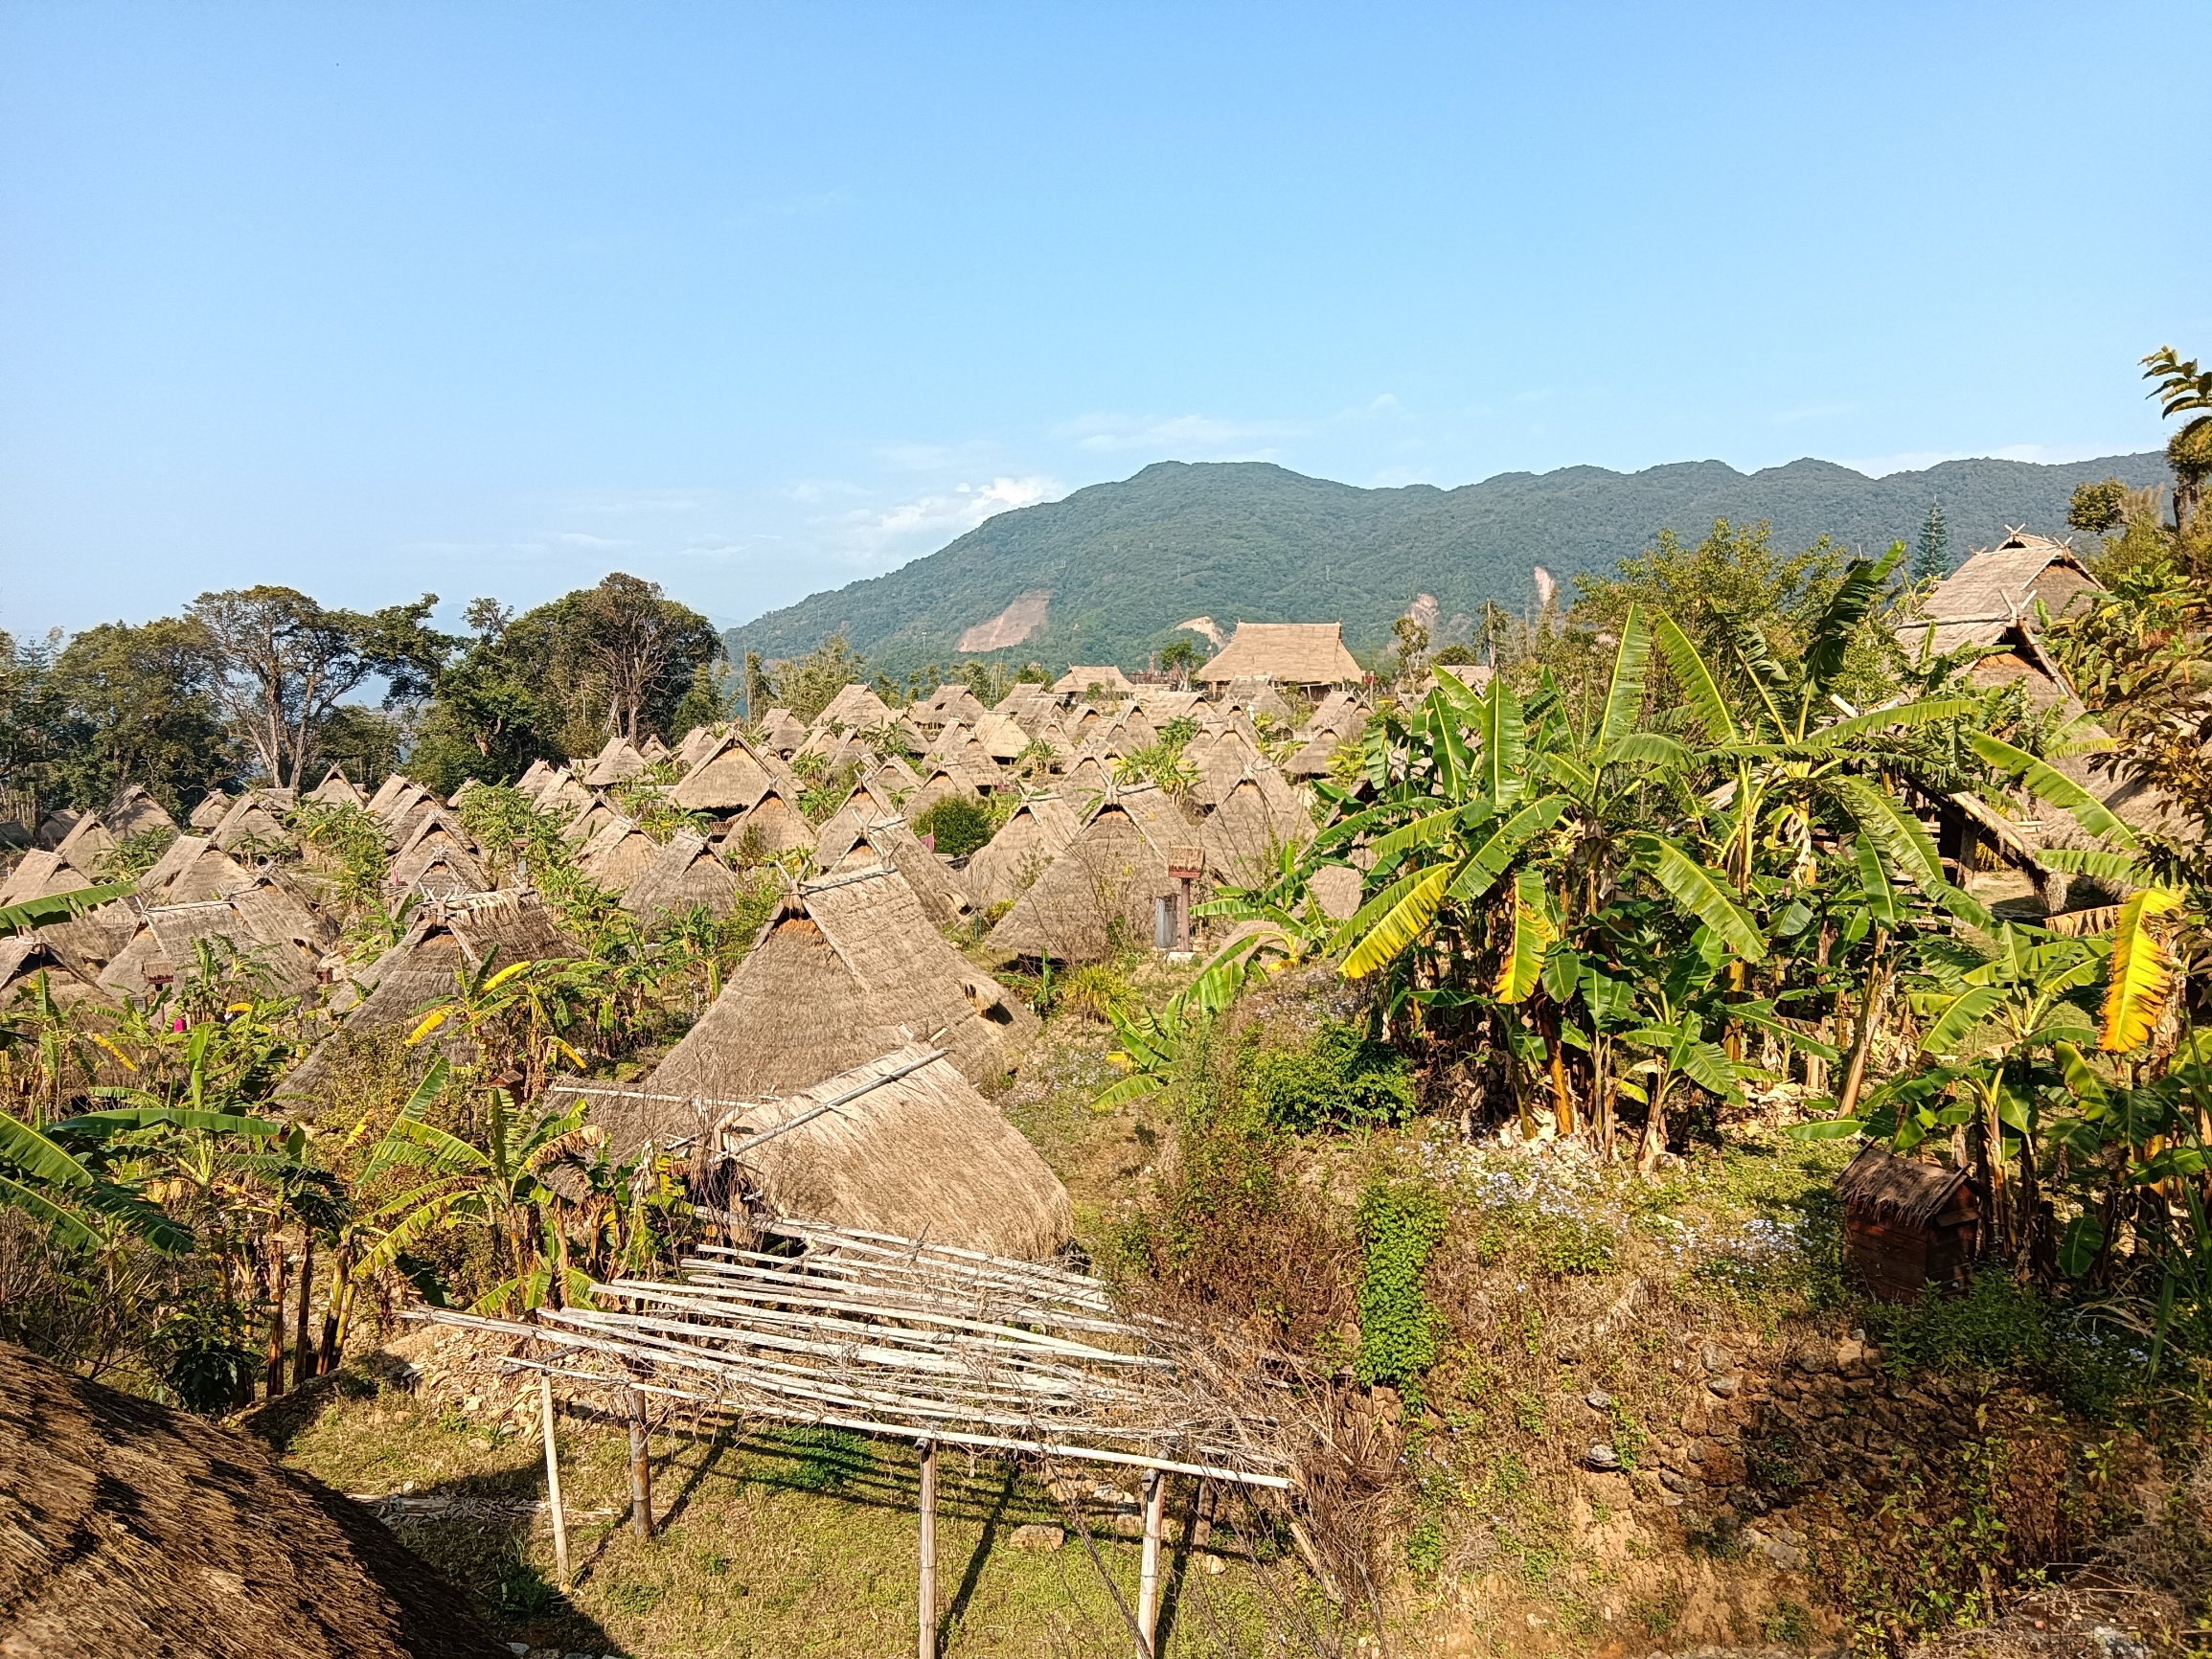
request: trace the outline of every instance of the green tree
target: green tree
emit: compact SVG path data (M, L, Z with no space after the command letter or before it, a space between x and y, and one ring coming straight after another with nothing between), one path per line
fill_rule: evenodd
M810 723L846 684L861 679L865 667L864 659L851 648L842 633L832 633L807 656L780 665L773 675L772 694L777 705L786 708L802 723Z
M2072 529L2103 536L2117 528L2125 521L2128 491L2126 486L2115 476L2097 482L2086 482L2076 487L2069 500L2066 521Z
M1912 570L1913 580L1924 582L1941 581L1951 573L1948 531L1940 501L1931 503L1918 539Z
M213 790L235 788L241 768L211 690L212 670L197 630L180 620L164 618L138 627L119 623L99 625L74 637L53 666L56 693L66 706L76 742L62 768L75 804L101 807L125 784L139 783L174 814Z
M2161 414L2167 418L2201 410L2170 439L2166 452L2176 477L2175 526L2177 532L2188 526L2203 478L2212 471L2212 371L2200 371L2198 359L2180 360L2172 345L2165 345L2142 359L2145 378L2157 382L2150 397L2159 402Z
M533 721L540 748L551 743L553 753L591 754L612 734L633 742L672 733L676 709L693 688L696 670L720 656L721 643L705 617L664 596L658 585L616 572L590 589L577 590L516 618L497 634L496 648L503 674L480 687L488 712L513 706L508 680L528 690L539 705Z

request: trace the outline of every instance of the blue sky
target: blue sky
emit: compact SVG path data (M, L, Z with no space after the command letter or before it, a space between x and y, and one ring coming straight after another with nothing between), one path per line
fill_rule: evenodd
M622 567L728 623L930 552L987 514L1170 459L1263 459L1355 484L1463 483L1509 470L1718 458L1747 469L1812 454L1880 471L1966 453L2065 460L2161 443L2133 361L2160 342L2212 353L2211 231L2173 75L2212 48L2212 7L959 7L89 5L0 3L0 626L24 634L164 613L204 588L283 580L337 604L489 593L528 604Z

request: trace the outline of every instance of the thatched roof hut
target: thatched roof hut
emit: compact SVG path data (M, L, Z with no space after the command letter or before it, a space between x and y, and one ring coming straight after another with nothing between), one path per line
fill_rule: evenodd
M381 815L398 796L411 785L411 781L401 774L396 772L387 775L367 802L367 809L374 815Z
M1925 1284L1961 1285L1973 1257L1978 1224L1978 1201L1965 1170L1894 1155L1880 1144L1868 1144L1838 1175L1835 1184L1845 1209L1844 1265L1880 1300L1917 1301Z
M197 902L245 890L257 880L253 874L208 840L197 837L179 837L136 882L136 897L142 904L176 904Z
M638 754L650 765L656 764L671 758L670 750L657 735L649 734L637 746Z
M11 1344L0 1344L0 1484L9 1520L0 1530L0 1651L33 1656L286 1655L294 1659L510 1659L463 1599L360 1505L283 1465L249 1435L76 1377Z
M894 713L873 689L856 681L844 686L815 718L813 725L817 731L832 724L845 731L867 729L888 722Z
M1161 837L1178 833L1196 844L1197 834L1168 803L1166 816L1158 809L1166 798L1155 788L1109 790L1076 836L992 930L985 944L994 961L1048 960L1065 964L1104 961L1128 945L1149 943L1154 936L1154 900L1176 894L1179 886L1169 875L1169 853Z
M1156 726L1177 717L1195 717L1205 701L1203 693L1196 691L1176 691L1159 687L1149 686L1142 689L1132 709L1141 712Z
M1219 879L1240 886L1254 885L1271 871L1282 847L1302 847L1315 834L1311 815L1275 768L1263 762L1252 766L1220 799L1200 824L1197 838L1205 852L1207 869Z
M221 940L237 955L266 970L279 994L306 996L316 985L315 968L327 942L317 920L273 884L260 884L224 898L151 908L141 913L131 939L99 975L99 985L117 997L142 997L148 992L150 972L184 977L191 971L199 941Z
M685 810L723 813L749 810L775 781L774 773L741 738L732 733L713 744L673 787L673 803Z
M0 883L0 905L11 905L76 891L94 885L94 880L58 852L34 851L27 853Z
M1031 740L1029 735L1011 716L988 710L972 725L973 739L994 762L1012 761L1019 756Z
M234 801L210 836L217 847L226 852L248 843L268 847L291 845L294 838L282 821L290 804L274 798L272 792L249 788Z
M911 886L931 924L942 927L967 919L972 908L969 892L940 856L927 848L896 810L887 810L865 792L858 792L825 824L816 845L815 866L823 875L845 874L880 865L894 866Z
M969 858L962 879L979 908L1013 900L1034 883L1082 830L1082 822L1072 808L1056 795L1027 796L989 843Z
M939 760L924 764L921 784L909 793L901 810L909 825L919 819L940 801L947 798L977 799L980 793L969 777L966 769Z
M723 739L731 735L733 729L726 721L694 727L685 734L672 757L679 767L687 771L696 766L717 749Z
M818 1221L1015 1259L1048 1261L1073 1234L1072 1209L1066 1191L1034 1148L941 1053L920 1042L907 1044L780 1099L723 1109L694 1164L715 1194L761 1218ZM787 1130L775 1131L832 1101L838 1103Z
M86 872L97 869L101 861L114 849L116 837L111 833L99 814L87 814L77 821L53 851L61 861Z
M737 899L737 880L729 869L715 854L704 838L691 831L679 831L658 852L643 873L629 886L621 899L621 907L648 922L689 912L696 905L705 904L718 917L727 912Z
M634 820L619 813L611 814L578 854L577 868L598 886L619 894L645 873L659 852L659 845L647 836Z
M927 698L911 705L904 711L905 717L925 731L938 729L955 720L973 727L990 712L964 683L953 681L940 685Z
M124 786L112 799L102 815L110 833L119 839L154 830L177 831L178 827L171 814L143 785L132 784Z
M328 769L322 781L308 794L307 799L326 805L345 805L365 807L365 800L356 787L345 775L340 767L334 764Z
M513 788L526 796L531 796L541 787L554 769L544 758L535 759L521 775L512 784Z
M357 977L371 989L356 1001L349 986L331 997L331 1008L343 1015L339 1031L329 1037L285 1079L279 1093L300 1096L318 1086L335 1043L348 1034L414 1026L425 1007L454 994L457 971L479 969L489 958L503 966L527 961L575 959L582 949L563 933L538 895L529 890L506 890L425 902L416 912L407 936ZM458 1058L468 1059L467 1046L457 1034L445 1047Z
M817 835L799 806L800 792L794 787L778 782L765 790L750 808L727 820L719 844L727 851L743 858L770 858L787 852L812 847Z
M1341 623L1272 624L1240 622L1228 646L1196 671L1197 680L1214 688L1246 677L1266 678L1279 685L1317 691L1331 686L1358 684L1366 675L1341 640Z
M1095 690L1103 694L1118 697L1132 696L1138 690L1117 666L1076 665L1071 667L1052 687L1053 693L1060 698L1083 698Z
M66 1008L87 1001L105 1003L112 999L95 978L81 970L56 943L35 932L0 939L0 1010L30 990L33 979L45 973L50 993L57 1005Z
M1038 1028L1034 1013L951 948L931 925L912 887L894 868L877 867L798 886L787 894L716 1002L654 1071L648 1088L677 1102L630 1101L601 1115L619 1156L652 1137L664 1142L699 1133L705 1125L686 1102L692 1098L744 1102L802 1088L913 1040L947 1050L953 1064L972 1082L994 1079L1013 1069Z
M807 728L787 709L770 709L761 719L761 743L764 748L785 757L794 754L807 739Z
M194 830L210 831L220 823L230 805L230 798L220 790L210 794L197 804L188 817L188 827Z
M648 761L633 745L618 735L609 738L599 753L582 772L581 782L587 787L604 787L638 776L648 769Z

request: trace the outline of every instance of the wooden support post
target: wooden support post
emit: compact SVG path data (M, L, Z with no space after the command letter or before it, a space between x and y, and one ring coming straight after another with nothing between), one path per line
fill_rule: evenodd
M547 1495L557 1563L558 1583L565 1590L569 1583L569 1563L566 1529L558 1465L554 1406L549 1374L540 1371L541 1416L545 1453Z
M937 1659L936 1499L936 1443L925 1439L918 1443L920 1457L920 1565L918 1651L921 1659Z
M650 1450L645 1413L645 1395L632 1387L627 1391L630 1443L630 1473L633 1534L642 1541L650 1541L654 1535L651 1503Z
M1160 1552L1166 1487L1163 1472L1155 1468L1147 1471L1144 1498L1144 1527L1137 1614L1137 1622L1147 1654L1156 1654L1155 1628L1160 1597Z
M313 1373L314 1352L309 1341L309 1317L314 1267L314 1241L312 1232L304 1228L292 1363L292 1383L295 1388L302 1386Z

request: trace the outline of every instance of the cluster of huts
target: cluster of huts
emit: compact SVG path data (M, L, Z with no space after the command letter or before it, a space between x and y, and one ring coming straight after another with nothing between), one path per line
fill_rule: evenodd
M1313 817L1302 784L1365 724L1353 664L1333 627L1311 630L1315 676L1233 677L1203 693L1132 684L1114 668L1077 667L1054 685L1018 685L992 709L957 684L896 711L864 686L849 685L810 723L774 710L756 729L699 728L675 750L614 739L592 759L532 766L517 787L561 823L578 869L641 917L733 905L744 865L774 866L783 891L747 954L691 1033L635 1087L577 1083L619 1157L650 1143L683 1156L727 1212L764 1208L1013 1256L1049 1255L1070 1229L1065 1192L982 1094L1012 1073L1037 1032L1037 1015L952 941L989 963L1092 961L1130 947L1189 944L1188 902L1213 883L1258 880L1280 850L1311 837ZM451 801L396 775L368 796L334 769L308 798L359 807L385 840L389 905L413 898L403 938L367 966L346 960L327 903L332 849L296 843L290 791L258 790L203 803L181 827L137 788L97 814L50 816L0 889L0 902L62 894L102 881L107 853L126 837L167 828L176 836L127 895L0 943L0 1003L41 969L57 1000L140 1000L194 970L203 941L253 961L280 991L321 1001L333 1028L279 1089L311 1099L351 1042L413 1027L463 969L580 954L530 877L527 849L480 846ZM951 796L991 804L1002 827L970 857L942 856L915 823ZM1157 750L1171 720L1190 734L1170 787L1129 776L1129 757Z

